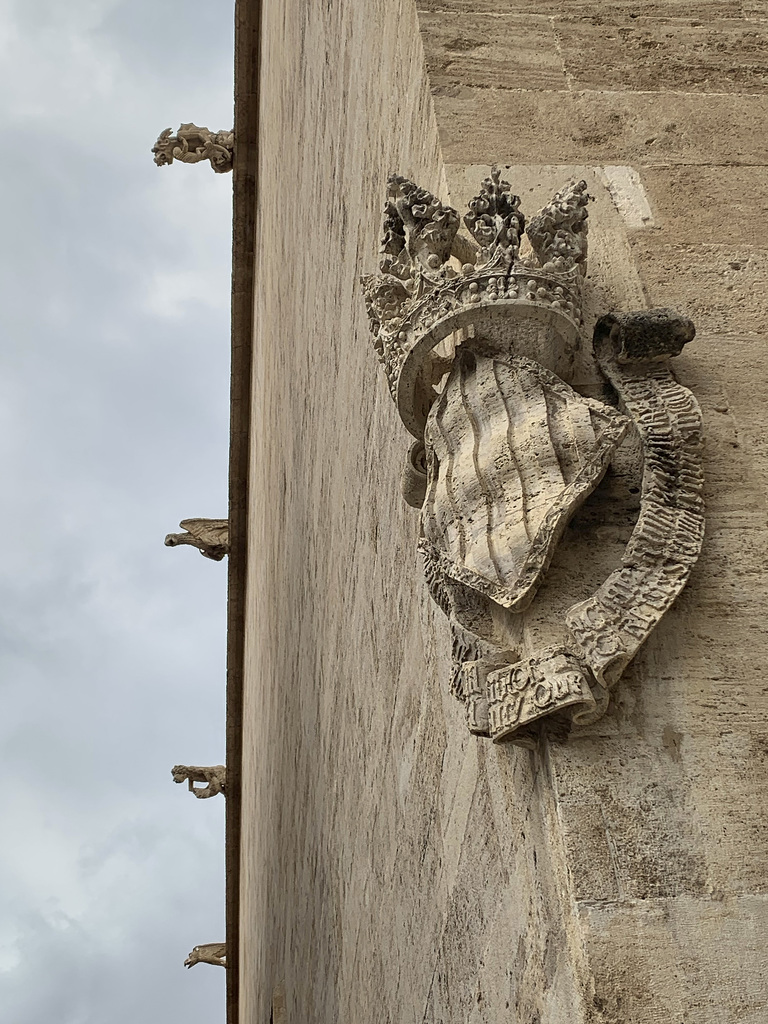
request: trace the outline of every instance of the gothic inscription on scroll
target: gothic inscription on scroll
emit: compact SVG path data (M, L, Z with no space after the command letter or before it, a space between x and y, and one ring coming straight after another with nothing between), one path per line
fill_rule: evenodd
M454 662L453 693L463 702L471 732L531 745L541 719L552 716L585 725L599 718L608 707L609 690L685 584L699 552L703 536L700 412L693 395L676 381L667 364L695 334L693 323L667 309L605 315L594 329L594 356L611 397L604 401L582 395L571 384L575 358L582 343L582 296L587 264L587 194L585 181L567 185L528 223L510 186L495 169L470 204L461 233L459 214L425 190L397 175L389 179L379 274L362 279L374 345L402 421L414 437L401 480L405 501L421 510L421 548L430 592L451 623ZM619 566L593 594L571 607L552 642L530 645L522 624L571 517L599 484L621 444L632 435L643 455L640 514Z

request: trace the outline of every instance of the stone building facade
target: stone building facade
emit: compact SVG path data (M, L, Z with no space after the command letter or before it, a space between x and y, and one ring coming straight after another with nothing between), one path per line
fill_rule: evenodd
M768 385L765 354L768 251L768 6L764 0L605 0L599 4L569 0L282 0L279 4L237 0L237 29L227 794L228 1010L230 1024L657 1024L763 1024L768 1018L768 710L765 564ZM666 306L693 318L698 336L675 361L676 376L697 395L703 414L707 537L690 582L616 685L605 716L562 737L543 732L534 750L470 735L460 705L450 696L451 648L447 620L429 597L417 551L419 515L402 501L399 482L407 439L373 355L359 276L375 272L387 176L401 173L460 210L495 163L532 214L569 179L585 179L592 196L583 342L604 313ZM632 505L615 505L611 471L571 521L542 588L558 604L594 587L616 566L631 526ZM547 624L533 613L526 627L534 633Z

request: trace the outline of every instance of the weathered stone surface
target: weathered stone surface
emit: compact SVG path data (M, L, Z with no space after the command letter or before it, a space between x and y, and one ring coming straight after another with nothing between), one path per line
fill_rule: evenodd
M241 991L240 1020L269 1020L271 994L283 986L286 1020L318 1024L387 1014L403 1022L424 1016L449 887L428 869L443 862L441 820L447 819L454 791L438 798L445 734L437 672L427 663L420 633L434 631L415 551L414 513L402 503L397 482L401 458L399 424L367 351L368 326L357 277L373 270L380 222L381 198L388 173L398 167L438 193L442 168L415 13L410 4L344 2L332 5L291 3L264 7L262 140L259 188L256 331L252 436L270 440L253 446L244 723Z
M440 12L433 13L423 12L420 16L420 23L429 41L427 68L434 89L455 84L484 88L565 89L567 82L551 19L538 13L500 18L495 14L456 14L450 17Z
M435 86L434 97L444 158L447 164L477 163L482 152L490 164L523 164L535 156L536 164L561 164L576 163L633 165L664 162L721 165L764 163L763 139L768 131L768 97L762 95L680 94L587 91L555 92L512 91L507 89L476 88L465 85Z
M745 18L752 20L768 20L768 2L765 0L743 0L742 8Z
M653 198L654 224L663 231L664 236L679 245L699 245L702 241L711 239L728 246L734 243L747 249L768 249L768 166L699 166L673 165L669 166L641 166L638 170L647 191ZM691 199L695 195L698 206L696 216L691 216ZM739 268L729 267L731 271Z
M714 333L765 332L768 327L768 306L764 300L768 281L768 248L759 248L728 239L716 244L679 244L668 239L675 233L660 232L632 236L631 243L643 283L651 302L655 303L661 299L687 311L703 331Z
M743 207L751 173L715 193L716 170L697 179L646 176L647 163L765 164L766 97L743 94L676 93L580 92L444 86L435 92L435 124L412 5L344 1L330 6L289 0L283 9L265 5L251 497L243 782L241 1020L315 1024L352 1020L422 1024L659 1024L762 1024L768 1011L762 936L765 930L768 693L764 684L768 399L764 355L764 251ZM495 162L523 164L504 172L531 210L569 177L586 178L591 195L590 272L584 306L587 333L604 312L673 304L698 321L699 335L674 366L702 405L709 532L689 585L626 670L608 714L564 744L551 737L536 753L480 742L467 734L460 709L448 692L449 636L443 615L431 607L416 555L417 513L403 504L397 479L408 438L370 359L358 275L372 272L385 178L397 169L458 208L476 193L477 167ZM627 451L572 520L525 626L532 643L549 634L566 609L615 570L638 515L637 452ZM601 166L635 167L659 222L656 230L629 228L610 197ZM682 15L681 53L701 37L689 19L739 18L732 4L668 4L664 12ZM563 13L538 5L476 3L483 13ZM657 13L660 5L603 4L591 13ZM576 370L578 385L599 387L587 357ZM737 71L722 68L711 62L730 90L739 88ZM731 209L745 240L720 230ZM641 72L618 68L630 85ZM598 51L583 63L595 75ZM449 167L441 167L438 128ZM439 10L468 8L446 0Z
M604 965L611 983L596 986L593 1002L597 1020L642 1021L688 1019L727 1024L760 1024L765 1018L765 989L759 974L743 971L743 960L756 964L764 954L762 938L768 917L768 900L763 896L701 900L682 896L676 899L627 900L621 907L594 905L583 910L590 938L588 952L592 960ZM631 963L617 965L614 950L630 944L634 952ZM680 937L678 942L669 941L672 934Z
M502 14L496 9L484 14L475 9L423 11L419 19L427 41L427 65L434 88L459 84L470 87L514 89L600 89L660 92L765 92L768 87L768 34L763 25L737 18L703 22L694 18L649 17L634 10L630 16L617 7L601 7L601 14L590 14L588 8L552 11L559 16L549 18L544 11Z
M639 15L670 18L681 17L687 20L699 18L740 18L743 14L749 17L760 15L766 8L766 0L726 0L621 0L600 0L599 6L592 0L417 0L418 14L429 13L453 16L457 14L490 14L498 16L513 16L523 13L551 16L569 14L597 17L606 13L631 17Z
M556 30L566 72L574 89L594 89L690 92L765 93L768 89L768 26L736 20L708 20L605 16L601 13L590 17L555 19Z

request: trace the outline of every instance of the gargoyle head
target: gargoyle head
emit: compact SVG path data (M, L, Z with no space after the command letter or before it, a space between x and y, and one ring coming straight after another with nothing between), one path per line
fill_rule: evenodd
M184 962L184 965L189 968L199 963L208 963L215 966L226 967L226 943L212 943L195 946Z
M160 166L167 165L173 163L172 148L172 144L169 140L172 133L172 128L167 128L161 133L152 149L155 165Z

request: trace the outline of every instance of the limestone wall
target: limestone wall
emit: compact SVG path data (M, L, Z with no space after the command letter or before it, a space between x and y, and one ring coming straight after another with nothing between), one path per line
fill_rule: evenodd
M592 266L595 305L627 307L641 292L647 305L672 305L694 318L700 334L675 365L680 379L695 391L704 411L707 530L704 552L690 585L617 687L613 711L588 733L550 751L551 780L586 957L589 1009L599 1021L763 1021L768 1015L764 962L768 880L765 760L768 720L761 666L766 652L765 596L766 272L768 221L766 152L762 144L768 113L768 9L763 3L504 4L420 0L420 17L449 180L463 186L467 163L590 164L623 215L610 224L615 246L609 266ZM529 166L520 181L535 189L557 171ZM608 551L612 532L595 521L595 547ZM563 552L549 586L574 573ZM638 214L643 195L628 186L628 166L648 201L645 223Z
M768 379L764 359L767 212L764 146L768 93L768 11L760 0L681 3L535 3L491 0L420 0L418 17L412 0L264 4L242 787L240 1018L242 1022L409 1024L657 1024L764 1024L766 1017L768 687L765 683L765 488ZM570 176L586 176L593 194L588 325L607 310L671 304L695 318L700 335L675 363L679 379L694 390L705 413L708 526L705 549L690 585L617 686L607 717L563 743L545 742L535 754L471 737L448 690L450 648L446 621L428 599L416 550L417 516L401 500L398 481L407 441L373 356L357 276L374 270L384 184L390 170L407 174L460 207L492 162L502 163L530 213ZM612 507L610 478L574 521L546 584L555 604L611 571L631 527L631 504Z
M298 1024L400 1016L397 1005L425 1000L441 910L433 903L434 871L421 871L435 806L443 742L418 729L425 686L439 696L443 686L425 648L438 649L416 562L416 517L402 505L398 484L403 435L372 354L358 275L375 267L386 176L397 167L437 191L443 175L414 4L349 0L308 4L289 0L264 6L260 171L258 185L250 533L244 708L243 821L240 1012L242 1021L267 1022L272 1012Z

